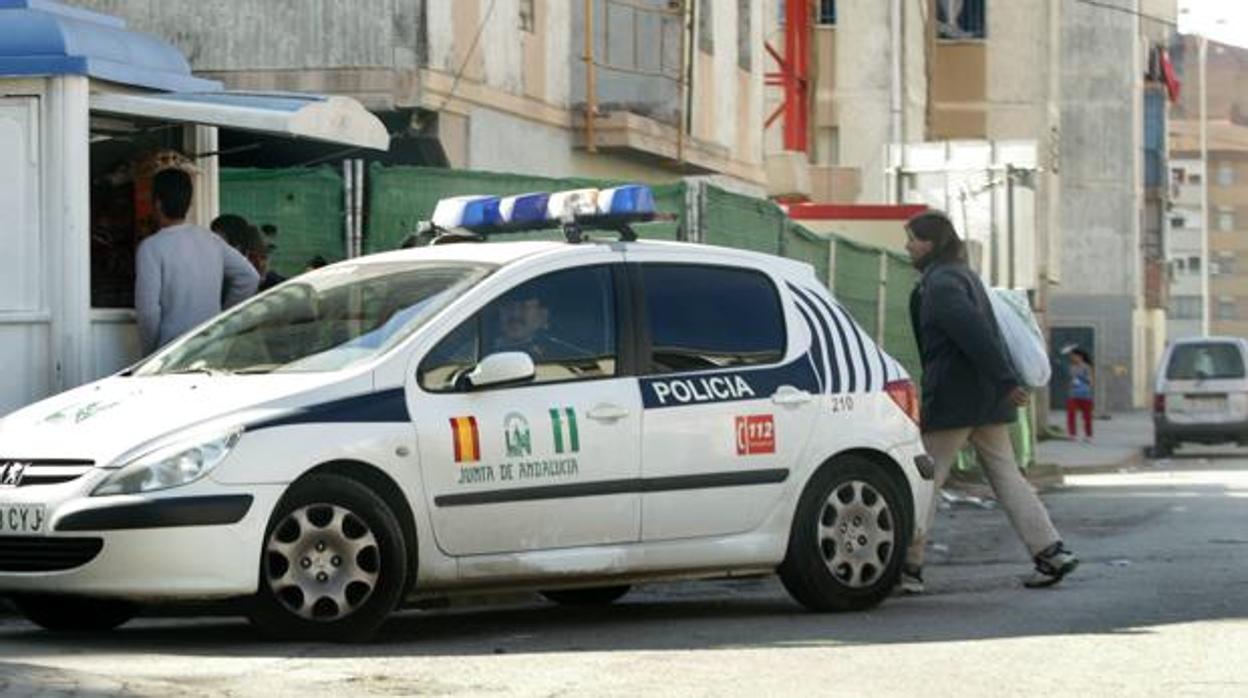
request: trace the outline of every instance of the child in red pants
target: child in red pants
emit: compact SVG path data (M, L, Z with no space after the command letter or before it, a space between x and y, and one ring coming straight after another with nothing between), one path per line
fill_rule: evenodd
M1066 404L1067 428L1069 436L1073 438L1077 435L1076 422L1076 412L1081 413L1086 440L1090 440L1092 436L1093 391L1094 371L1090 356L1083 349L1075 348L1068 352L1070 363L1070 382Z

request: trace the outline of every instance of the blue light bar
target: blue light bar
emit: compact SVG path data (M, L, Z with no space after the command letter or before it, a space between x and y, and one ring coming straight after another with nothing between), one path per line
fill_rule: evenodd
M547 209L550 196L548 193L532 193L502 198L499 207L502 222L516 224L538 223L547 221Z
M466 228L501 224L502 220L499 208L500 200L496 197L484 197L467 203L463 210L463 219L460 225Z
M499 198L490 196L459 196L440 200L436 206L432 218L433 224L444 229L463 227L478 227L498 224L502 221L499 209Z
M597 202L597 215L621 215L654 214L656 209L652 190L647 185L627 185L599 191Z

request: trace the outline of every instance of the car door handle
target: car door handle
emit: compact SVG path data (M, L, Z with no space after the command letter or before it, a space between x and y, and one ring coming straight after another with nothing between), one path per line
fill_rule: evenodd
M629 410L619 406L611 404L599 404L589 410L586 414L590 419L601 421L614 421L622 419L629 415Z
M780 405L798 405L807 403L812 399L812 395L807 391L797 389L791 386L780 386L772 397L773 403Z

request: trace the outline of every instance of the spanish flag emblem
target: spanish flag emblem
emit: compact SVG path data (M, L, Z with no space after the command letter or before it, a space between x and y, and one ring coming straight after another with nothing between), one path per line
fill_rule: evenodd
M475 417L471 416L455 417L450 419L454 449L455 462L459 463L479 461L481 456L480 451L478 426Z

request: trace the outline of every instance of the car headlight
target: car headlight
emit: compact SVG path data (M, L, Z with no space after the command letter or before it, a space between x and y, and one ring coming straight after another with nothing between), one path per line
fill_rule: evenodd
M243 431L241 427L189 443L185 441L153 451L130 462L104 480L92 493L93 496L145 493L184 485L197 481L222 462L236 444Z

